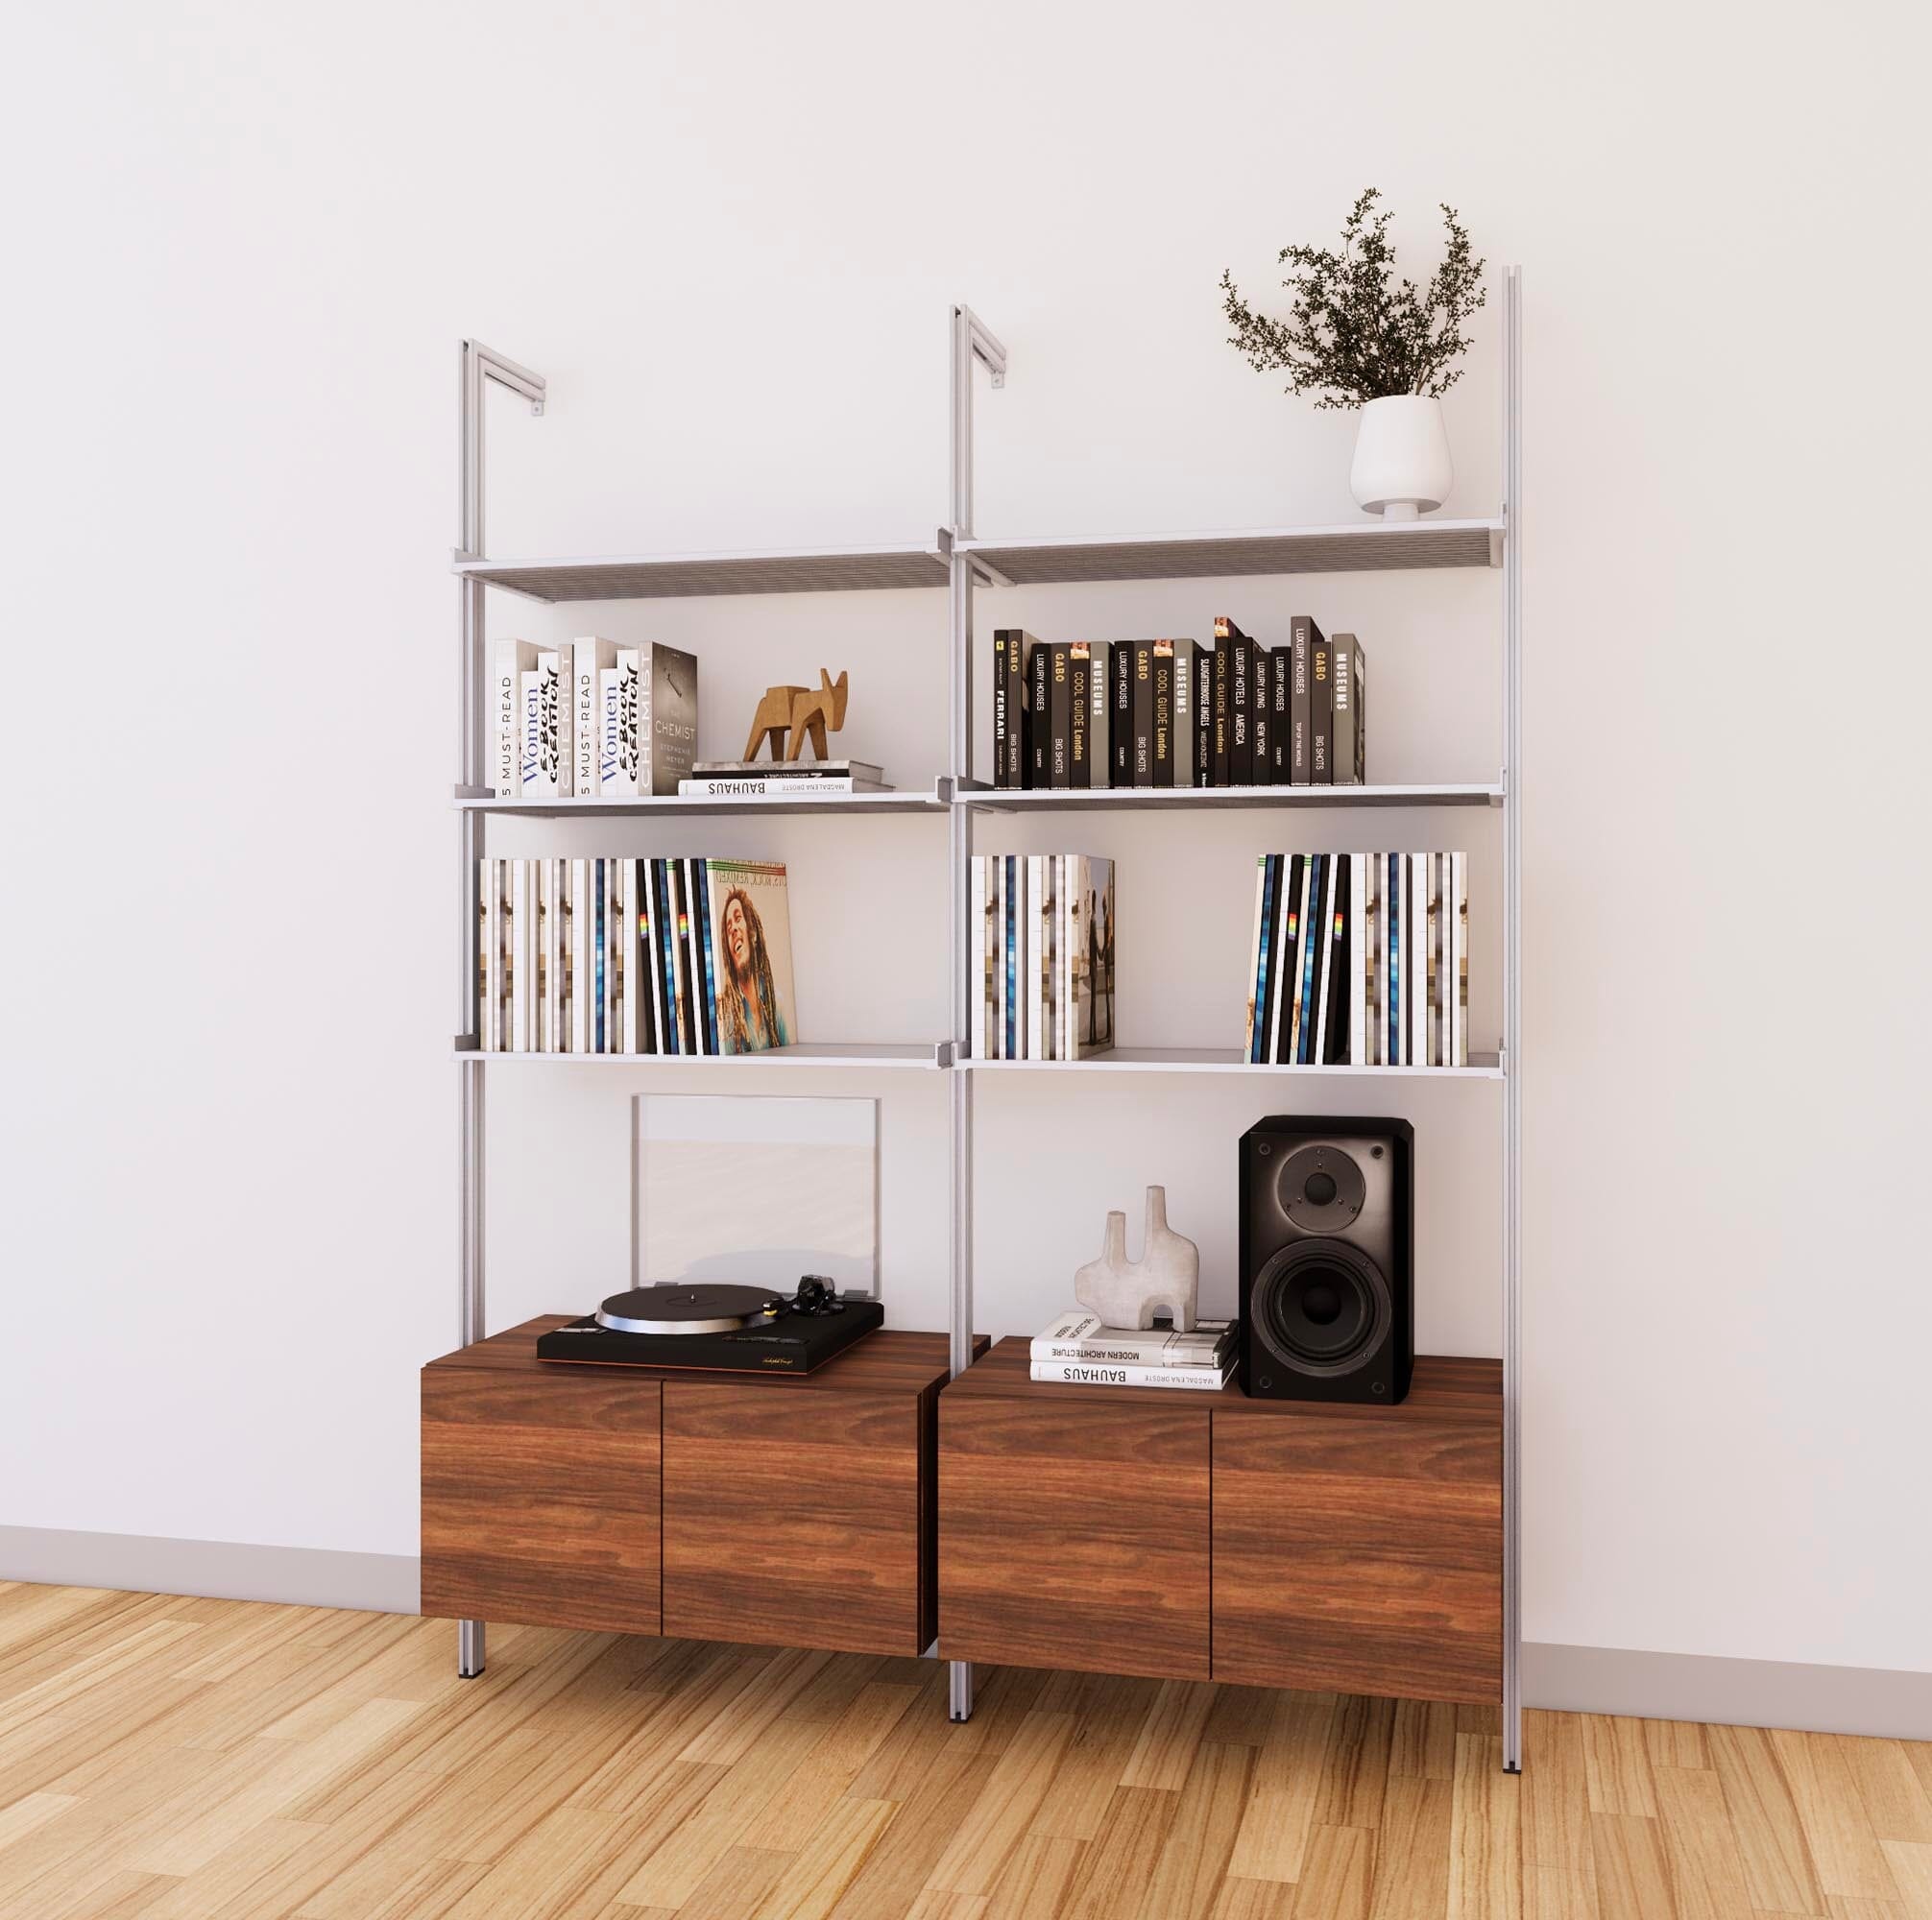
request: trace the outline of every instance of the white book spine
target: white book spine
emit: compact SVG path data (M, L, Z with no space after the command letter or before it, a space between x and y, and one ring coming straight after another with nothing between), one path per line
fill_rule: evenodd
M573 794L579 798L596 797L601 791L599 765L600 719L600 671L615 666L615 645L607 640L589 636L575 639L570 646L571 679Z
M850 777L721 776L700 776L682 779L677 783L678 796L704 798L754 798L776 796L811 803L857 793L885 792L893 790L882 783L856 780Z
M606 858L602 863L604 879L603 965L606 1050L612 1053L623 1052L621 977L619 968L621 944L619 936L622 907L619 859Z
M499 639L495 644L495 667L493 693L496 748L494 780L495 798L518 799L522 797L520 748L522 733L520 696L520 675L534 668L537 648L531 643L514 639Z
M543 798L540 782L542 759L542 676L533 665L519 674L518 713L519 797L525 799Z
M554 926L550 890L551 860L544 858L534 861L537 923L536 1015L534 1040L536 1050L546 1053L553 1050L554 1030L551 1020L551 996L555 977L552 963L552 945Z
M479 861L478 896L479 900L479 995L476 1028L477 1045L484 1051L501 1051L500 1014L501 948L501 903L495 859L485 857Z
M1346 1060L1357 1067L1366 1065L1365 998L1363 955L1366 942L1366 912L1369 856L1357 853L1351 857L1348 918L1350 935L1348 996L1349 1033Z
M1454 1044L1449 1036L1446 1013L1446 996L1449 977L1447 964L1447 919L1444 911L1446 853L1432 852L1429 857L1429 907L1428 927L1431 984L1429 1029L1431 1066L1447 1065Z
M557 860L557 967L558 972L556 1050L565 1053L573 1052L572 1003L574 952L573 948L574 898L571 885L573 862L567 858Z
M995 854L993 872L994 918L993 939L994 947L993 988L995 1037L993 1059L1007 1058L1006 1034L1006 971L1005 956L1007 911L1007 856Z
M1428 1065L1427 1044L1426 879L1426 852L1414 852L1409 858L1409 954L1413 991L1408 1001L1411 1018L1410 1065L1420 1067Z
M627 792L622 783L622 758L620 748L622 726L622 687L620 670L615 666L600 668L598 675L598 740L599 796L607 798L635 797L635 784Z
M1451 922L1454 956L1451 986L1453 1065L1467 1067L1468 911L1466 853L1459 852L1451 853Z
M570 961L569 1050L580 1054L592 1051L590 1027L588 1023L590 970L588 964L588 931L593 920L588 896L588 860L573 857L568 863Z
M1074 935L1075 915L1072 897L1078 863L1076 855L1053 855L1054 875L1055 924L1053 985L1054 1049L1057 1060L1074 1060L1072 1011Z
M541 649L537 661L539 684L540 766L535 797L555 801L574 795L574 773L571 741L573 708L569 649Z
M1026 1019L1024 1057L1031 1061L1045 1058L1041 1036L1038 981L1039 927L1039 905L1043 890L1040 878L1040 856L1030 854L1025 858L1025 945L1020 972Z
M641 677L645 663L644 649L617 647L614 674L616 696L616 773L605 777L601 791L607 796L633 798L649 792L648 785L640 783L640 719Z
M1039 950L1035 967L1035 992L1038 999L1042 1058L1050 1061L1057 1059L1054 982L1057 960L1057 897L1054 884L1057 863L1053 855L1041 855L1038 864L1040 890L1034 917L1039 933Z
M520 1052L529 1050L529 968L524 957L530 913L525 894L529 863L526 859L512 860L509 903L509 987L511 1010L511 1050Z
M1030 1378L1037 1381L1076 1384L1150 1386L1173 1390L1219 1391L1224 1387L1232 1370L1210 1367L1119 1364L1099 1364L1060 1360L1029 1361Z

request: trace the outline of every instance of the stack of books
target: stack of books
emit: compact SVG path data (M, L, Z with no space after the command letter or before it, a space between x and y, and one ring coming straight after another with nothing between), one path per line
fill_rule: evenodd
M694 763L689 777L677 782L680 796L711 799L778 797L819 801L843 794L890 792L880 766L861 760L847 758L822 761L711 761Z
M1034 1380L1075 1384L1141 1385L1182 1390L1219 1390L1226 1384L1237 1364L1237 1327L1232 1321L1200 1321L1194 1332L1182 1333L1161 1326L1146 1332L1107 1328L1090 1310L1075 1309L1062 1314L1030 1342L1030 1376Z
M786 869L783 864L697 858L485 859L479 873L477 1046L484 1051L704 1057L761 1051L790 1044L796 1038Z
M970 980L978 987L977 1019L970 1043L975 1057L991 1060L1075 1061L1109 1050L1114 1044L1115 900L1112 860L1075 854L975 856L972 873Z
M1249 1064L1437 1067L1468 1065L1468 903L1464 852L1269 854L1256 859L1254 932L1249 951L1245 1055Z
M697 661L691 654L663 645L624 646L588 636L551 648L513 638L496 641L495 682L495 797L500 800L627 799L678 793L680 779L690 771L697 733Z
M1365 655L1352 633L1327 637L1310 615L1292 617L1288 644L1271 649L1247 636L1227 615L1216 618L1211 650L1191 639L1046 643L1018 629L994 634L995 785L1009 789L1361 784L1365 781Z

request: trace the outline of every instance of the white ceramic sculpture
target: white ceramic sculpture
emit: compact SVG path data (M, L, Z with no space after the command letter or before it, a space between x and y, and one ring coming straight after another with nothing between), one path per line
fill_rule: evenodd
M1412 520L1439 507L1453 483L1453 467L1439 399L1431 396L1404 395L1370 399L1363 405L1351 473L1351 492L1364 511L1382 515L1388 521Z
M1101 1256L1079 1268L1075 1279L1075 1300L1110 1328L1144 1331L1152 1328L1157 1310L1169 1312L1175 1332L1193 1332L1196 1323L1199 1261L1196 1244L1168 1228L1164 1188L1156 1186L1147 1188L1145 1245L1140 1261L1129 1263L1126 1259L1124 1212L1108 1212Z

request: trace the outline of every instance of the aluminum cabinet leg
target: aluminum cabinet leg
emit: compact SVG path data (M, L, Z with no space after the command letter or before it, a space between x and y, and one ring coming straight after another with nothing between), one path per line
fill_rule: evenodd
M972 1662L953 1661L949 1663L949 1709L951 1721L964 1722L971 1717L974 1698L974 1669Z
M463 1620L458 1622L458 1677L465 1679L480 1677L485 1669L485 1623L478 1620Z

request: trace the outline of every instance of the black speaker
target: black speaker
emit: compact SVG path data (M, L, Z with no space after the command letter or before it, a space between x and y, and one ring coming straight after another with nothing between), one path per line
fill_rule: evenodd
M1275 1116L1260 1121L1242 1138L1240 1164L1240 1383L1253 1397L1392 1404L1409 1392L1414 1354L1413 1296L1413 1126L1401 1119Z

